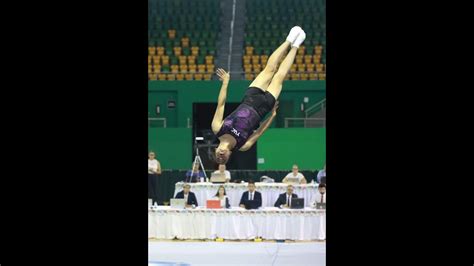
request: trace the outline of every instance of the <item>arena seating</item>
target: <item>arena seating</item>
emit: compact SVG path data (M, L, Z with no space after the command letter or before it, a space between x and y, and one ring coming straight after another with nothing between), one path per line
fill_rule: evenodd
M220 27L219 26L220 13L219 0L149 0L148 29L148 75L150 80L210 80L215 69L214 62L216 54L216 43Z
M243 57L243 66L245 73L245 79L252 80L264 68L271 53L285 40L290 29L295 25L299 25L305 30L307 37L303 44L299 49L296 57L295 62L287 79L296 80L325 80L326 73L326 33L325 10L325 0L246 0L246 14L247 18L246 22Z
M149 0L148 21L149 25L148 74L150 80L210 80L215 70L216 45L220 29L220 22L221 12L219 0ZM265 66L270 55L281 43L287 36L289 29L295 25L300 25L306 32L307 38L300 48L290 73L286 78L293 80L325 80L326 74L326 39L325 0L246 0L246 19L243 57L242 62L246 80L252 80Z

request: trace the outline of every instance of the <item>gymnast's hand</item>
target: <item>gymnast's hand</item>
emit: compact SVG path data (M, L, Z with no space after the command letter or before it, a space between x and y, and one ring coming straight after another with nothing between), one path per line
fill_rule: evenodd
M279 105L279 101L276 101L276 102L272 110L272 116L276 116L277 110Z
M219 80L225 82L229 82L230 78L230 74L221 68L217 69L216 73L219 78Z

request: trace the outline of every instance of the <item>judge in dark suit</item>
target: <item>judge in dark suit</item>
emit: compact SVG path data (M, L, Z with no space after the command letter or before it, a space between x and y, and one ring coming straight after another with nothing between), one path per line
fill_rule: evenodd
M287 191L288 192L280 194L277 200L274 205L275 207L284 208L290 208L291 206L291 200L295 198L298 198L297 194L294 194L293 191L293 186L288 184Z
M198 203L195 194L192 192L190 192L190 186L189 184L185 184L182 191L181 191L176 194L175 198L180 199L186 199L186 207L192 207L192 205L198 206Z
M262 206L262 197L260 192L254 190L256 189L254 181L249 181L248 186L248 191L244 192L242 195L239 205L240 207L248 209L257 209Z

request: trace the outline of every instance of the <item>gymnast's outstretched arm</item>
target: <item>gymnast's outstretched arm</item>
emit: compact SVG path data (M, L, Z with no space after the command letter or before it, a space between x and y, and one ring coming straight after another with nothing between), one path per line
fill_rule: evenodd
M211 124L212 131L216 134L218 133L222 125L223 121L223 117L227 93L227 89L230 78L230 77L229 73L224 71L223 69L219 68L216 72L222 82L223 82L219 93L217 106L213 120Z
M276 111L278 107L278 102L276 102L276 103L272 110L271 116L266 119L255 132L251 135L247 141L239 150L242 151L246 151L251 148L258 139L265 131L270 125L275 117L276 115Z

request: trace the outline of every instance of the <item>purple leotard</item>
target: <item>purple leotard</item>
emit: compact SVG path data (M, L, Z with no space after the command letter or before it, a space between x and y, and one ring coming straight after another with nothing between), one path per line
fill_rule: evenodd
M234 112L225 118L222 126L216 136L219 137L225 134L229 134L235 138L237 143L234 149L240 149L246 142L253 132L259 125L261 118L255 109L245 103L241 103Z

